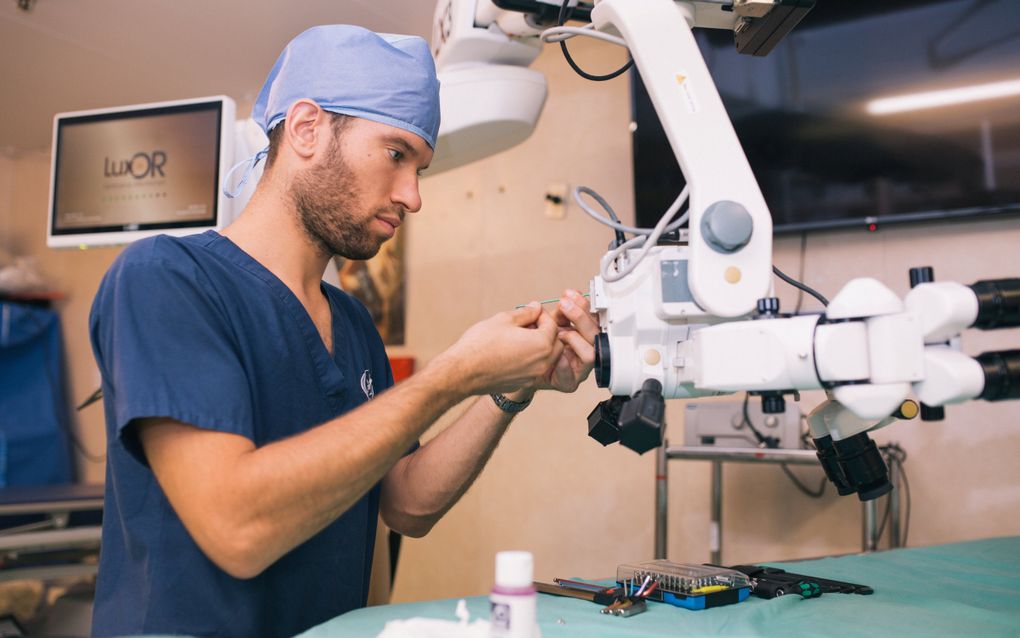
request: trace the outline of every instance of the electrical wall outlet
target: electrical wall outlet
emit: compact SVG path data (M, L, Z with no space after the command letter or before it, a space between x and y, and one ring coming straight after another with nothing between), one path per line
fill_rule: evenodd
M568 185L561 183L547 185L545 200L545 217L552 219L564 219L566 215L566 210L568 191Z

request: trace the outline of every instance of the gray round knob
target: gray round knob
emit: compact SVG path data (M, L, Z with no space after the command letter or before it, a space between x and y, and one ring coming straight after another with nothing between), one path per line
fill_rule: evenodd
M753 221L748 211L741 205L735 202L725 200L716 202L708 207L702 217L701 224L701 232L708 244L716 251L722 253L731 253L740 249L750 241L753 231Z

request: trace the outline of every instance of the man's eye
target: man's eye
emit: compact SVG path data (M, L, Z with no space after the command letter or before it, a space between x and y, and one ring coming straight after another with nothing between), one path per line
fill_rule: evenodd
M389 154L390 153L391 157L394 161L398 161L403 158L403 153L397 150L393 149L388 149Z

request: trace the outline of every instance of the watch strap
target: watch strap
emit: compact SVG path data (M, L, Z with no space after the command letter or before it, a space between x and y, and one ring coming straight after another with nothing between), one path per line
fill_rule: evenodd
M493 393L490 396L498 408L504 412L511 414L515 414L522 411L531 403L531 399L524 401L514 401L499 393Z

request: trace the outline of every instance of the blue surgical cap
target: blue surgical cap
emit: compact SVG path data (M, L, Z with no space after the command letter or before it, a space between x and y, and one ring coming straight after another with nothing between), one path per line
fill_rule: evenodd
M425 40L416 36L378 34L357 26L343 25L323 25L306 30L288 44L275 63L254 105L252 117L267 133L286 116L287 110L298 98L312 99L327 111L358 117L397 127L418 135L434 148L440 122L439 84L432 55Z
M377 34L363 28L349 25L323 25L306 30L289 43L276 61L253 107L252 117L267 134L286 117L287 111L294 102L303 98L311 99L327 111L366 119L400 128L420 136L434 150L440 122L439 84L433 59L426 41L416 36ZM222 188L225 195L232 198L239 194L257 165L268 154L268 147L234 166L224 177ZM241 181L232 186L233 175L242 168Z

